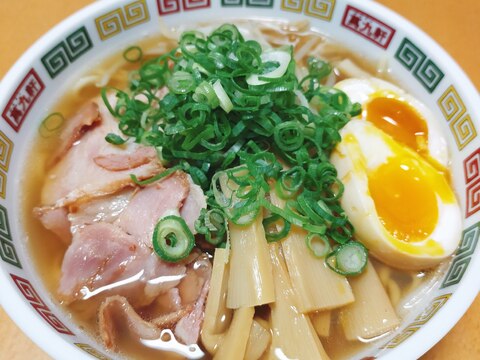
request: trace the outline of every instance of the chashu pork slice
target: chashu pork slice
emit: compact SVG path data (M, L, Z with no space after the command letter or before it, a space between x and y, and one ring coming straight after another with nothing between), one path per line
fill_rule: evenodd
M71 117L67 121L60 134L59 138L60 142L56 150L51 157L49 164L49 166L54 166L84 134L102 121L99 110L98 104L93 101L88 102L82 107Z
M50 206L38 207L34 209L34 214L42 223L44 227L55 233L65 244L70 244L72 236L77 230L85 225L101 222L116 223L128 233L135 234L146 244L151 243L151 234L156 223L161 217L178 211L193 233L195 233L194 222L199 217L201 209L206 207L206 200L202 190L198 185L194 184L189 176L181 172L177 172L162 180L143 188L137 187L128 187L113 194L95 197L91 197L85 201L79 201L68 206L60 207ZM121 216L122 212L128 208L127 212Z
M180 263L171 264L161 261L158 257L150 248L138 243L134 237L126 233L116 225L102 222L84 226L74 234L72 243L65 254L61 270L61 278L58 293L61 300L67 303L82 299L86 300L95 296L103 296L120 295L124 296L136 306L144 306L149 304L160 294L176 286L185 275L186 269L184 264Z
M152 236L156 225L160 218L170 214L178 215L184 203L188 196L190 189L187 174L178 171L167 178L142 189L134 195L125 209L119 216L116 223L122 229L136 238L138 242L145 244L147 246L152 246Z
M47 173L45 184L42 191L41 201L43 205L59 207L65 206L87 198L111 194L125 187L134 185L130 175L134 175L141 180L160 173L163 169L157 158L155 149L134 143L129 143L119 146L110 144L105 140L105 136L110 133L118 133L118 124L101 100L95 100L98 107L98 115L93 123L78 130L78 126L70 126L66 123L66 129L74 132L70 136L64 135L67 146L63 145L60 152L64 153ZM90 119L87 124L92 122L92 109L83 107L80 111L84 111L83 117ZM71 119L79 122L82 114L78 113ZM71 139L75 139L74 143L70 144Z
M187 275L178 286L179 291L172 289L164 295L177 300L170 300L176 303L174 308L169 312L148 318L142 317L134 308L126 298L119 296L108 297L99 308L99 329L102 340L108 349L115 349L117 345L117 334L127 331L135 341L160 339L161 330L168 328L173 330L176 340L186 345L195 344L198 340L203 319L205 302L208 292L211 273L211 262L205 254L201 254L188 264ZM182 291L182 287L189 287L188 293Z
M45 206L43 207L38 207L34 208L33 213L35 217L39 219L43 226L57 235L65 244L70 244L72 235L71 232L71 225L68 216L68 212L66 208L60 207Z
M163 263L152 250L152 237L155 226L159 219L169 214L179 213L189 195L190 185L185 173L177 171L168 177L146 187L133 190L124 190L116 194L93 199L79 206L76 210L68 215L71 225L73 240L64 257L59 293L63 301L70 302L94 295L98 292L113 294L129 294L131 286L138 290L138 286L130 285L129 280L133 283L141 283L138 298L144 296L143 303L147 304L166 289L176 285L183 276L185 269L182 265ZM134 300L136 305L140 300Z
M181 171L177 171L168 177L152 184L139 190L135 190L124 210L119 213L116 223L128 233L133 235L142 242L150 247L154 227L161 218L167 215L177 215L183 218L194 235L196 233L194 224L200 215L201 210L207 207L206 198L200 186L194 184L190 176ZM171 204L180 204L174 208Z
M101 222L114 223L118 219L120 215L127 207L132 199L138 191L142 191L140 188L128 187L116 193L99 197L91 198L87 201L77 203L68 207L69 209L68 218L72 235L80 228L86 225Z

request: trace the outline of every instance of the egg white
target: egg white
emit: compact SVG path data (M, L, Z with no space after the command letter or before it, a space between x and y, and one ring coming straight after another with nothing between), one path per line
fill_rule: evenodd
M429 156L442 166L447 169L449 157L447 143L445 138L432 111L424 104L400 88L386 81L376 78L361 79L351 78L339 82L334 86L347 94L352 102L359 102L363 107L372 99L379 96L385 96L394 98L398 100L406 102L411 107L425 120L428 131L428 148Z
M461 236L461 215L457 201L445 203L436 193L438 213L438 220L432 233L420 241L405 242L395 238L382 224L369 191L369 185L368 174L372 172L400 152L405 156L405 152L410 156L430 166L427 162L415 152L396 142L389 136L369 122L357 119L351 121L341 130L342 140L332 153L331 161L337 169L339 178L343 183L345 188L341 203L355 230L355 237L365 245L373 256L385 263L398 268L415 270L432 267L453 253L457 247Z

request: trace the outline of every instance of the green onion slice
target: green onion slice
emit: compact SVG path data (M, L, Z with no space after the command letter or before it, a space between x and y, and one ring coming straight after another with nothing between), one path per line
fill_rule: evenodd
M150 178L144 180L140 180L133 174L130 175L131 180L136 184L140 186L145 186L158 181L167 177L174 173L175 171L183 169L183 165L177 165L166 170Z
M142 59L143 55L142 49L138 46L132 46L130 47L129 47L124 51L123 56L126 61L134 63L139 61Z
M114 145L120 145L124 144L127 140L122 138L118 135L113 133L110 133L106 135L105 140L110 143Z
M267 242L275 242L280 240L286 237L290 231L291 225L288 221L278 214L273 214L263 220L263 224L265 231Z
M213 88L216 94L220 104L220 107L227 113L228 113L233 109L233 105L229 97L225 91L219 79L213 84Z
M363 244L355 241L351 241L337 247L334 251L327 255L326 264L334 271L345 276L351 276L360 274L366 266L368 259L368 251Z
M267 79L273 79L282 77L286 72L289 64L292 58L290 52L279 50L273 50L268 52L264 52L261 56L262 63L278 63L277 67L266 73L262 74L253 74L248 77L245 81L250 85L263 85L268 83Z
M200 83L195 90L193 97L193 100L199 103L203 103L207 104L212 108L218 107L220 103L214 89L210 83L205 81Z
M195 222L195 229L199 234L203 234L205 236L205 240L212 245L217 246L224 242L227 232L227 221L225 213L220 209L215 208L210 210L202 209L200 216Z
M65 121L64 115L63 117L62 113L56 112L49 115L43 120L39 129L41 135L46 138L50 137L52 135L62 127Z
M195 81L192 74L188 72L184 71L175 71L172 75L167 82L167 86L169 90L173 93L178 94L183 94L191 92L195 89Z
M155 227L153 234L153 247L156 254L163 260L169 262L177 262L187 257L193 249L195 242L194 237L183 218L175 215L170 215L160 219L160 220Z
M282 172L279 181L276 182L276 191L279 196L283 199L287 199L291 198L299 191L302 186L304 182L306 173L302 166L297 165L287 170Z
M328 238L324 235L316 233L308 233L305 239L306 244L309 249L315 257L320 258L325 257L330 251L330 244Z

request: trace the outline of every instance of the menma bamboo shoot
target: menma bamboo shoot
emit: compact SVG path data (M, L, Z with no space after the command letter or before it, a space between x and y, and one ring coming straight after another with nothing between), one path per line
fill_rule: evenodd
M271 244L270 246L274 277L275 291L277 295L275 302L269 305L271 310L272 343L270 354L276 358L283 358L303 360L320 359L329 359L316 333L308 316L300 312L297 308L298 299L293 289L283 258L281 257L278 244Z
M219 346L223 341L227 329L230 324L233 313L232 309L227 309L226 304L226 299L228 276L228 261L229 253L228 249L218 248L215 250L211 280L211 284L206 303L204 319L201 334L202 342L208 352L213 355L217 350Z
M270 260L268 247L262 222L263 218L260 213L251 225L241 226L229 223L230 239L230 249L229 274L227 298L227 307L233 309L263 305L275 301L275 296L273 284L272 267Z
M248 307L235 310L231 324L225 336L214 357L214 360L243 360L244 358L249 338L255 311L253 307Z
M263 327L260 322L254 319L250 333L249 339L247 345L244 360L258 360L265 352L269 346L271 341L271 335L270 331Z
M316 331L319 336L323 337L327 337L330 335L331 319L331 311L325 311L321 312L310 313L310 318L312 322L312 324Z
M355 298L355 302L347 306L341 310L340 317L345 336L347 340L369 339L383 334L393 329L399 325L399 320L384 288L372 264L369 262L363 273L355 277L350 277L350 282Z
M291 231L282 242L282 247L285 259L292 283L293 287L299 298L299 310L303 313L315 311L323 311L341 307L354 301L354 297L350 286L346 278L334 272L327 267L323 258L316 258L311 252L306 245L305 239L307 235L306 231L296 226L292 226ZM271 202L278 207L283 208L285 203L272 190L271 195Z

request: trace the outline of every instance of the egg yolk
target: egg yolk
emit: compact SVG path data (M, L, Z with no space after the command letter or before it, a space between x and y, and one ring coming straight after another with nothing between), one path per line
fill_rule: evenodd
M399 240L409 242L422 241L432 233L438 221L438 209L435 189L445 187L441 183L436 186L436 182L441 181L436 174L420 165L417 159L404 156L395 156L381 166L369 176L369 190L381 222L390 234Z
M406 145L419 153L423 153L428 151L428 129L425 121L416 110L411 107L408 103L391 97L375 97L365 105L364 117L375 125L398 141Z

